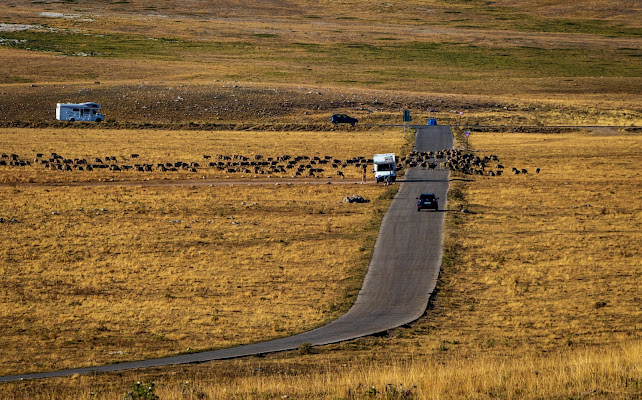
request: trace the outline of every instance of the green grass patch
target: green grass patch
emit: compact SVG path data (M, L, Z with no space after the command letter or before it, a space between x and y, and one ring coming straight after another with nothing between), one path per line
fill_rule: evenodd
M279 36L277 34L263 33L256 33L258 34L254 34L251 36L262 38L274 38Z
M520 12L514 9L506 7L479 7L476 14L486 16L483 20L476 25L478 28L499 29L533 32L545 32L566 33L599 35L613 37L629 36L634 37L642 35L642 29L617 25L607 20L589 19L548 18Z
M176 61L191 57L219 55L240 60L267 61L274 65L272 69L253 69L253 79L273 80L291 75L293 79L310 78L312 74L319 74L312 78L318 81L374 86L394 79L446 80L463 81L496 74L515 78L564 77L636 77L642 75L642 68L636 61L640 55L640 50L628 48L604 48L587 51L583 48L560 48L556 49L521 46L478 46L460 43L393 40L387 37L380 38L376 44L365 42L335 43L273 43L261 39L275 38L277 34L259 33L250 36L244 41L225 42L209 41L195 41L183 38L163 37L157 39L133 35L117 34L106 35L82 34L67 32L4 32L0 37L13 47L38 51L55 52L67 55L86 55L98 57L157 59ZM309 65L315 65L315 72L304 69ZM351 66L337 71L336 65ZM370 65L378 65L376 70L370 69Z
M528 15L523 15L513 23L513 28L517 30L541 32L573 33L578 34L589 34L613 37L630 36L634 37L642 35L642 29L618 26L603 20L572 20L558 19L538 18Z
M0 83L10 83L8 84L15 83L29 83L33 82L33 80L25 78L14 76L5 76L7 77L0 78Z
M0 38L19 40L11 47L48 52L56 52L66 55L73 55L81 53L96 55L104 57L130 58L134 57L141 58L151 58L180 59L185 53L212 52L219 52L229 54L246 53L255 46L249 43L239 42L212 42L200 43L193 41L186 41L173 38L160 38L156 39L131 35L108 35L78 34L66 32L42 32L24 31L22 32L4 32Z

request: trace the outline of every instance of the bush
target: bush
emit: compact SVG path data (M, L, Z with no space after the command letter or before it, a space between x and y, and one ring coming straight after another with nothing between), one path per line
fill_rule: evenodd
M298 347L298 353L301 355L311 354L312 352L312 346L311 344L307 342L302 342Z
M159 398L154 392L154 388L155 386L154 381L148 384L142 383L139 381L132 384L130 390L124 395L124 400L158 400Z

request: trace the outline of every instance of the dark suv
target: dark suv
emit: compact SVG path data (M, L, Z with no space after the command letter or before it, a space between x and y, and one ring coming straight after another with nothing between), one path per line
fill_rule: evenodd
M334 124L345 123L352 124L350 125L354 126L358 123L358 119L350 117L350 116L343 114L335 114L330 117L330 122Z
M436 211L438 210L438 198L432 193L425 193L417 197L417 209L418 213L422 209L432 209Z

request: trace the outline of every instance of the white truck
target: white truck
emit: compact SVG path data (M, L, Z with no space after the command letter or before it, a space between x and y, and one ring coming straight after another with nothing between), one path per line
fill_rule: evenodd
M78 104L68 103L57 103L56 112L56 120L75 122L73 121L90 121L99 122L104 121L104 116L97 111L102 108L99 104L92 102L86 102Z
M375 154L373 157L373 162L375 179L377 183L382 182L389 180L389 182L395 182L396 178L396 161L394 153L387 153L385 154Z

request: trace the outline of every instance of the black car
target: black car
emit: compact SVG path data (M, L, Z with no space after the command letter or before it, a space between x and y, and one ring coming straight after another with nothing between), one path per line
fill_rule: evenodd
M418 213L422 209L432 209L436 211L438 210L438 198L432 193L425 193L417 197L417 209Z
M335 114L330 117L330 122L334 124L345 123L352 124L350 125L354 126L358 123L358 119L350 117L350 116L343 114Z

